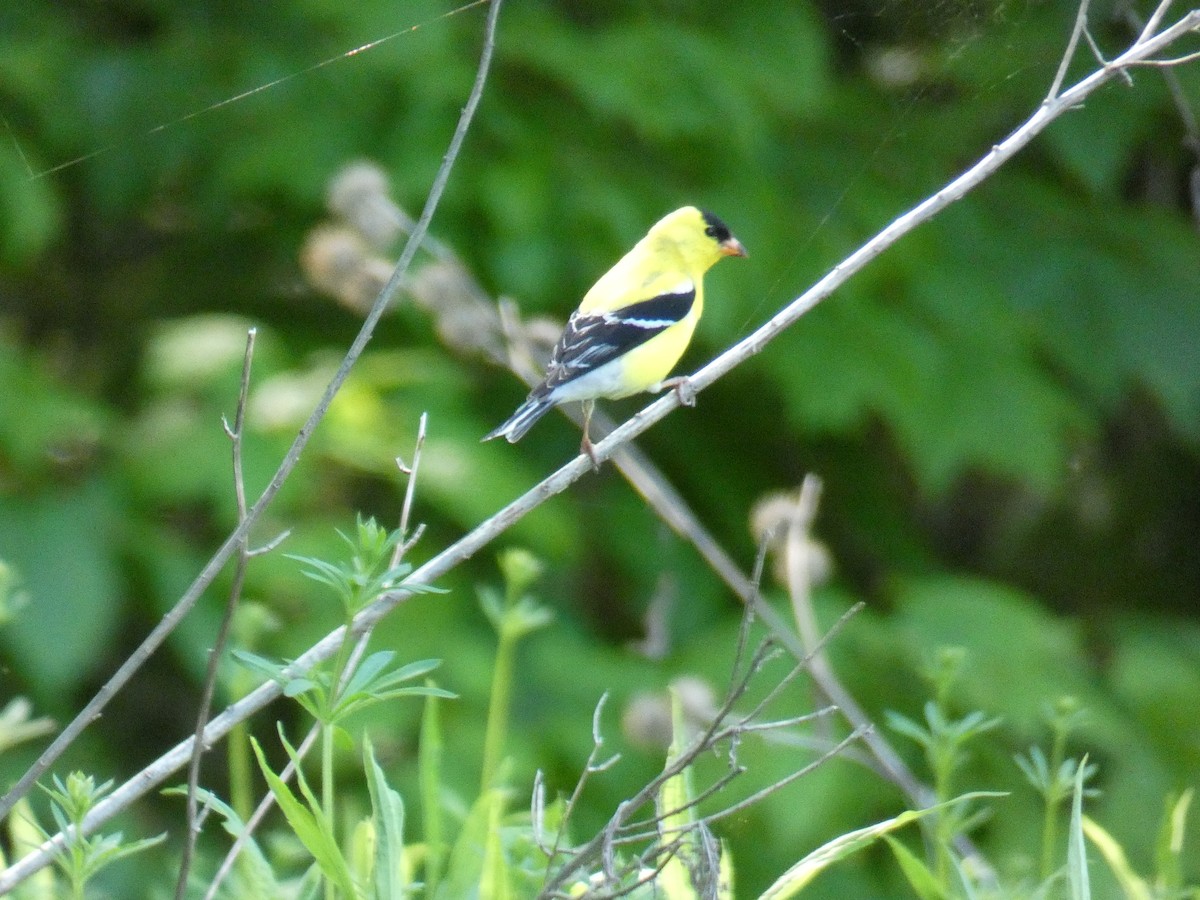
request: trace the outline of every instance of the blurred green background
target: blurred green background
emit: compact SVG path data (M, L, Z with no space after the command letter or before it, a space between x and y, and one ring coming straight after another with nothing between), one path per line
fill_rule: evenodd
M966 647L969 659L953 703L1005 719L961 782L963 788L1013 790L975 837L1001 870L1018 874L1034 865L1037 804L1010 757L1047 736L1040 707L1070 693L1090 714L1075 747L1102 765L1092 810L1146 872L1167 793L1196 785L1200 750L1200 267L1185 127L1160 72L1141 70L1066 116L980 190L904 240L768 348L645 436L641 443L731 553L750 569L749 508L814 471L827 485L817 526L836 568L817 600L826 625L857 599L869 604L831 648L839 674L874 717L891 708L916 716L930 692L920 668L938 647ZM360 323L356 315L305 283L298 259L307 235L324 219L328 180L355 158L379 161L405 207L418 211L474 77L486 8L429 0L256 3L70 0L0 5L0 556L19 573L28 603L0 628L4 696L29 695L38 713L66 721L178 597L236 520L222 415L233 415L246 327L259 328L246 451L250 493L264 486ZM751 252L709 274L707 313L683 367L689 371L750 331L874 233L984 153L1035 109L1051 83L1076 10L1072 2L725 2L510 2L502 12L494 71L433 227L491 294L513 297L525 313L565 318L589 284L664 212L689 202L717 211ZM580 826L595 826L661 764L660 752L627 743L619 715L630 699L684 673L725 684L740 616L738 602L609 467L531 515L499 543L531 548L549 566L538 592L558 617L523 647L511 748L521 791L541 767L553 791L569 791L589 749L592 705L611 690L606 735L625 762L592 785ZM416 514L429 528L411 558L426 559L573 455L579 434L554 415L517 446L478 443L525 395L517 380L443 347L425 313L405 304L388 318L254 540L292 529L286 552L334 557L357 512L396 522L404 485L392 459L410 455L420 412L430 415ZM375 638L405 658L441 657L440 682L463 696L446 707L448 768L472 797L494 644L474 587L500 578L486 552L392 615ZM61 764L121 780L186 735L228 580L221 582ZM723 825L747 897L822 840L900 810L899 793L853 762L836 762ZM292 657L336 623L336 613L279 551L252 563L246 593L280 624L255 649ZM886 850L837 866L808 896L906 896ZM381 711L370 729L393 778L411 786L418 705ZM653 595L669 597L667 656L651 661L630 650ZM751 744L742 752L757 786L810 761L801 750ZM148 802L122 826L137 835L182 828L182 803ZM1112 3L1094 3L1090 22L1102 48L1119 50L1133 34ZM117 896L138 896L131 872L173 872L173 856L127 862L107 876ZM32 744L0 758L0 781L10 782L36 754ZM1185 98L1200 98L1200 68L1177 70ZM803 712L813 699L797 687L780 714ZM370 51L315 67L357 46L401 32Z

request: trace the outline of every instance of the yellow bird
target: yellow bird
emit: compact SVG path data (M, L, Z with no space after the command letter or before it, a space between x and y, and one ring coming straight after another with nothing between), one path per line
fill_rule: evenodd
M666 379L688 345L703 309L703 275L724 256L747 256L746 250L720 219L710 213L688 205L665 216L589 290L571 317L554 349L544 379L506 422L482 438L486 441L503 435L510 443L518 441L552 406L573 401L583 401L584 421L581 449L596 463L588 428L595 398L619 399L640 392L682 386L686 378Z

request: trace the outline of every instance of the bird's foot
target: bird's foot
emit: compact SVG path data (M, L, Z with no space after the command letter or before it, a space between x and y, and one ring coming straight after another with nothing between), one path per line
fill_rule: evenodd
M657 385L657 390L673 389L681 405L693 408L696 404L696 392L689 377L685 376L676 376L664 380Z
M587 456L591 462L594 471L600 471L601 465L595 454L595 447L586 431L585 431L580 448L581 453Z

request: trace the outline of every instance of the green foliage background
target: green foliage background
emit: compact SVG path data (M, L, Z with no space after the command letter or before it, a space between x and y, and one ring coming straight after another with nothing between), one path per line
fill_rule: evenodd
M1079 745L1103 766L1093 813L1147 870L1165 794L1195 784L1200 756L1200 349L1200 254L1186 187L1194 161L1160 73L1145 70L1074 111L976 193L906 239L765 351L644 437L643 445L747 569L755 552L746 522L753 502L816 471L827 483L818 528L838 567L819 599L828 622L858 598L870 605L832 649L839 672L866 708L917 714L928 693L921 660L945 644L970 651L958 704L1005 717L1003 735L963 778L963 787L1015 790L977 837L1008 872L1032 863L1037 809L1009 757L1044 736L1039 707L1068 693L1091 712ZM246 461L249 490L263 487L359 322L302 281L296 256L320 218L328 178L356 157L381 161L404 205L419 209L473 78L485 10L434 0L249 4L75 1L0 8L0 558L18 569L31 602L0 631L4 694L30 694L39 712L66 720L177 597L235 521L222 414L233 414L246 326L260 328ZM719 212L752 255L713 270L705 320L684 366L694 367L749 331L876 231L978 157L1037 107L1052 79L1075 12L1071 2L794 2L512 2L502 13L495 71L433 227L492 292L516 298L524 312L564 317L594 278L664 212L690 201ZM549 562L542 593L559 620L525 646L512 744L518 785L544 767L553 790L569 790L590 746L590 708L609 689L613 709L685 672L725 682L739 605L612 471L601 472L531 516L508 535ZM387 321L255 538L292 528L288 552L329 557L357 511L395 522L403 487L392 458L410 453L420 412L430 413L417 516L430 526L414 557L428 557L572 455L579 436L554 416L518 446L477 443L524 396L520 385L441 347L423 314L404 307ZM493 645L473 585L499 577L484 555L394 614L376 638L405 658L444 657L441 681L464 698L445 707L450 769L472 796ZM188 734L198 679L224 597L218 586L66 762L119 778ZM898 810L900 796L860 766L837 762L726 825L747 896L820 841ZM282 623L258 651L294 656L336 622L289 560L276 553L253 562L246 591ZM812 897L892 896L897 877L882 850L821 878ZM614 711L605 732L627 755L621 770L593 785L588 825L661 763L657 752L626 746ZM416 705L372 724L379 755L402 785L412 776ZM668 658L646 662L627 649L656 590L673 592ZM810 758L794 749L747 747L753 781L765 783ZM1132 35L1105 3L1091 14L1101 46L1118 49ZM179 827L182 809L163 802L125 830ZM0 759L5 782L33 758L31 748ZM372 50L314 69L348 49L403 31ZM1200 69L1179 70L1186 97L1200 97Z

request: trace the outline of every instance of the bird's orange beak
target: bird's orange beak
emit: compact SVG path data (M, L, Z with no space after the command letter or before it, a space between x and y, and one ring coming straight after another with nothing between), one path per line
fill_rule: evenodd
M725 256L742 257L748 257L748 254L744 246L735 238L731 236L726 240L721 242L719 246L721 254Z

